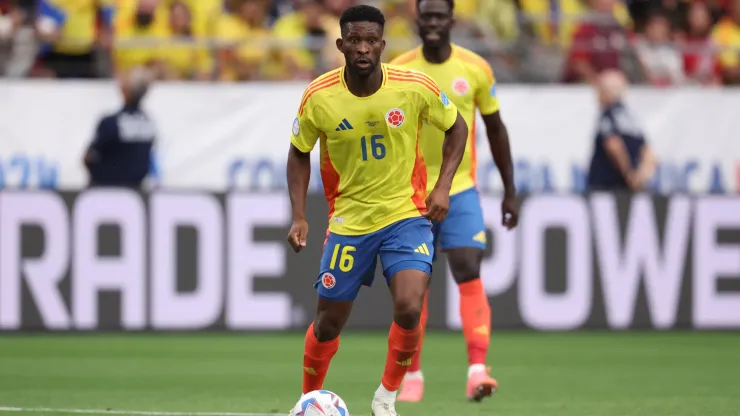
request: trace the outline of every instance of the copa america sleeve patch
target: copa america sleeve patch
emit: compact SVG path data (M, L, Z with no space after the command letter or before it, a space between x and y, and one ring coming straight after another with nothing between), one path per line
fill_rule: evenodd
M496 97L497 93L496 88L496 84L493 84L490 89L490 96L495 97Z
M294 136L298 136L300 132L300 123L298 118L295 118L295 119L292 126L292 132Z
M442 102L445 107L449 105L450 103L449 99L444 91L441 91L441 95L440 97Z

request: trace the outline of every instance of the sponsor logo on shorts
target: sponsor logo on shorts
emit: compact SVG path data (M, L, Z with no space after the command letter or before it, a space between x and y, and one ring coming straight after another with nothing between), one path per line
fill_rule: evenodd
M321 279L321 282L323 286L327 289L332 289L336 284L336 280L334 276L330 273L324 273Z
M473 240L480 243L485 244L487 240L485 231L479 231L473 238Z
M427 255L430 255L430 253L426 244L427 243L424 243L414 250L414 252Z

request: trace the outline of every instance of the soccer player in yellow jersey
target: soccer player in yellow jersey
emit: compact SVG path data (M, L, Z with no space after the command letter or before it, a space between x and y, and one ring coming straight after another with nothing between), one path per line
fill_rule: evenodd
M310 174L309 154L319 140L321 159L321 174L329 209L329 225L319 272L315 285L318 291L317 315L305 336L303 393L321 389L331 360L339 347L339 337L361 285L371 285L379 256L394 305L394 316L390 331L385 369L371 405L374 416L396 416L395 405L396 394L420 340L419 320L430 276L433 253L432 221L443 220L448 210L452 180L463 156L467 137L467 124L436 83L424 74L404 68L379 63L385 44L383 37L385 18L377 8L362 5L348 8L340 18L341 37L336 44L345 57L345 66L325 74L313 81L303 95L293 127L287 169L288 186L292 205L293 223L287 239L297 253L305 246L308 227L305 217L305 201ZM419 134L421 125L427 121L444 132L441 167L435 184L427 195L427 171L420 146L425 138Z
M447 254L449 265L460 292L460 310L464 335L466 340L469 366L468 371L467 396L470 400L479 401L493 393L498 387L496 380L489 376L486 363L490 334L491 312L487 296L480 278L480 267L486 245L486 233L480 201L476 185L476 151L475 136L476 110L480 111L486 127L491 150L503 182L502 224L509 229L517 225L517 209L511 155L507 131L500 116L495 81L492 70L485 60L472 52L451 43L450 32L454 22L453 14L454 0L417 0L417 26L423 45L397 58L393 63L416 69L428 75L449 92L450 99L458 108L470 129L465 155L452 183L449 214L445 220L434 224L435 243ZM422 128L422 147L430 180L436 179L440 172L443 133L430 124ZM423 395L423 381L419 353L414 357L397 400L415 402L421 400ZM421 319L422 332L426 326L426 299Z

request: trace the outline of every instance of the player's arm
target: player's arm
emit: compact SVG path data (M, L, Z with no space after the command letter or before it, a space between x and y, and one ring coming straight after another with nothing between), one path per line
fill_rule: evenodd
M500 109L500 104L497 97L496 82L491 69L489 68L484 68L483 81L476 92L475 100L481 114L486 127L489 146L503 183L505 196L515 196L516 193L514 181L513 163L510 146L508 131L502 119Z
M632 190L636 185L636 172L633 170L628 152L622 138L619 134L614 125L614 121L608 116L604 116L600 122L599 131L597 139L597 144L603 147L606 154L612 164Z
M657 166L657 159L652 149L649 145L645 144L642 148L640 155L640 158L637 170L637 180L640 187L644 187L647 182L652 178L655 173Z
M436 83L428 79L428 83L435 87L434 90L423 87L424 100L423 104L427 119L439 129L445 132L442 160L439 176L433 190L427 198L427 217L433 221L440 221L445 218L449 207L449 195L453 179L464 155L468 133L468 126L453 103L448 98L445 93L440 91Z
M503 184L505 196L516 196L516 190L514 181L513 162L510 146L508 131L501 117L500 110L490 114L483 114L482 117L487 130L489 146L496 165L499 171L501 179Z
M443 143L443 157L440 170L440 175L434 187L444 189L449 193L453 179L461 162L465 151L468 134L468 127L465 121L455 108L456 118L453 124L449 129L445 130L445 137Z
M293 221L300 220L305 220L305 204L310 176L311 171L310 160L310 153L301 152L294 144L291 144L288 156L287 169L287 178L289 194L292 208L292 215Z
M113 140L113 136L117 135L115 117L107 116L100 120L96 128L94 136L83 157L83 163L88 169L93 165L101 160L103 154L108 143Z
M497 86L493 71L487 63L483 62L481 69L478 87L475 94L475 101L485 125L490 149L501 178L504 189L504 196L502 202L502 224L510 229L516 226L518 222L518 209L516 201L516 194L513 165L508 131L501 117L500 104L497 95Z
M435 188L446 190L448 194L454 177L465 151L468 134L468 126L456 107L434 81L424 75L427 84L434 88L420 87L423 94L423 116L436 127L446 133L443 143L443 158L439 176Z
M319 133L308 116L305 102L296 119L294 120L291 139L291 144L288 155L287 168L287 181L292 210L292 217L293 223L288 237L288 241L297 253L306 245L306 238L308 230L308 226L305 215L306 199L311 170L310 161L310 153L318 138Z

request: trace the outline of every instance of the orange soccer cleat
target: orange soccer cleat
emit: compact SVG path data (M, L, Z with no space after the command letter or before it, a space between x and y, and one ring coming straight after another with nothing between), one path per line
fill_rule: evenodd
M402 402L419 402L422 400L424 391L424 382L423 378L419 377L413 377L409 378L407 377L403 382L403 383L398 396L397 397L397 401Z
M491 396L498 388L498 382L489 375L490 367L483 370L474 371L469 374L467 385L467 398L472 401L479 402L485 398Z

